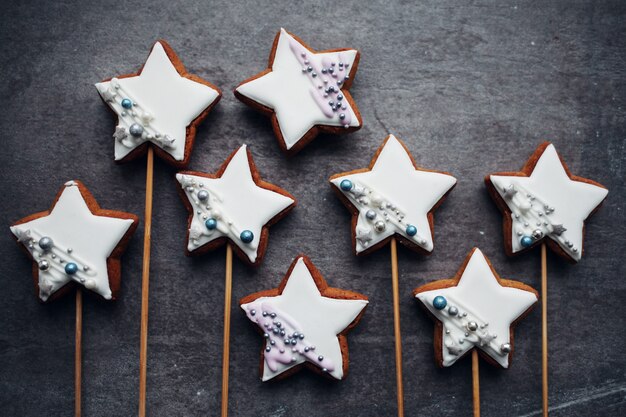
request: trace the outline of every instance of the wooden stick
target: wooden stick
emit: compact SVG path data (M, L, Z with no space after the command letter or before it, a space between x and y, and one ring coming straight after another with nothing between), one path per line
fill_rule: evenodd
M479 375L479 359L477 351L475 347L472 351L472 374L473 396L473 413L474 417L480 417L480 398Z
M147 156L146 184L145 205L143 262L142 269L142 293L141 316L140 345L140 374L139 397L139 417L145 417L146 413L146 389L147 355L148 323L149 279L151 239L152 204L153 186L153 171L154 159L153 148L149 145Z
M399 297L398 262L397 259L397 247L396 238L391 238L391 255L392 277L393 306L394 320L395 352L396 372L397 394L398 417L404 417L403 390L402 365L402 354L401 341L400 320Z
M222 400L221 417L227 417L228 413L228 398L229 364L230 323L232 290L232 248L230 244L227 244L226 253L225 284L224 313L224 325L223 348L222 382Z
M81 392L82 370L82 308L83 304L82 295L82 290L77 287L76 294L76 308L75 331L75 417L81 417Z
M541 251L541 287L542 309L542 399L543 417L548 417L548 352L547 319L547 257L546 244L542 242Z

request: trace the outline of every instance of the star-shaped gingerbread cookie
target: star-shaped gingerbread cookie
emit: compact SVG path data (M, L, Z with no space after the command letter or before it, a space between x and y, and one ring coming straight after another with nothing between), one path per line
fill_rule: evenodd
M351 49L339 49L316 52L295 36L282 29L276 35L270 56L268 69L241 83L234 91L236 97L245 103L266 114L271 115L273 128L282 149L289 155L297 153L320 132L335 133L351 132L360 128L362 124L361 116L348 90L356 73L359 59L358 51Z
M235 250L242 260L252 265L259 265L265 252L269 235L269 227L289 212L296 204L295 198L285 190L262 180L247 148L244 144L229 157L215 175L192 171L181 172L176 175L179 184L180 195L189 212L186 254L190 255L203 253L221 246L228 241L232 242Z
M494 365L508 369L513 351L513 329L517 322L527 314L538 299L538 293L530 287L516 281L501 279L488 260L479 249L475 248L470 253L460 270L454 278L432 282L414 290L414 296L419 300L436 322L434 341L436 360L439 366L445 367L450 366L473 349L478 348L483 357Z
M257 325L265 340L261 356L261 373L263 381L285 377L305 366L321 374L340 380L346 376L348 365L348 346L346 333L357 324L368 303L366 296L353 292L329 287L320 273L306 256L299 256L295 260L278 288L252 294L240 300L240 305L249 320Z
M504 215L503 226L506 251L508 255L513 255L531 248L547 237L546 242L552 250L571 261L576 262L581 259L583 250L584 222L601 204L608 194L608 190L597 182L572 175L552 144L546 142L539 146L520 172L507 172L488 175L485 179L490 194Z
M105 102L118 117L118 123L114 134L115 142L115 160L121 162L129 161L146 153L148 146L154 146L155 153L175 167L185 167L191 155L197 127L221 97L221 91L212 84L194 75L187 73L181 61L170 46L164 40L159 40L154 45L143 67L138 73L119 76L96 84L96 88Z
M41 300L45 302L59 297L67 292L75 285L81 285L108 300L115 299L120 288L121 271L120 266L120 258L138 223L138 218L134 215L123 212L101 209L93 197L82 183L75 181L69 181L59 191L51 210L34 214L20 220L10 227L12 232L34 262L33 273L36 289Z
M333 175L330 179L330 183L342 201L352 212L353 245L356 255L368 253L382 246L394 236L409 248L428 254L433 250L433 213L456 183L456 179L448 173L418 168L404 144L391 134L385 140L375 155L368 169L362 169Z

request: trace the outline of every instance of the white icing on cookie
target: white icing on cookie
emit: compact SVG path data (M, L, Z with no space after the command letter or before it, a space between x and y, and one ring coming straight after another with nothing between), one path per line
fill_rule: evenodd
M112 80L95 84L102 97L118 116L118 124L114 133L115 143L115 160L122 159L138 146L149 140L169 154L177 161L182 161L184 157L187 132L186 127L219 97L218 91L206 85L181 76L173 65L161 43L156 42L142 70L140 75Z
M534 292L500 285L482 252L477 248L473 253L457 285L452 287L422 292L415 295L443 325L442 339L442 350L443 366L450 366L474 347L480 348L504 368L509 367L509 354L511 350L510 325L538 300Z
M304 260L300 256L288 279L281 295L270 297L261 297L250 303L241 305L248 318L266 331L267 335L264 356L265 356L262 380L266 381L306 361L326 370L328 374L339 380L344 376L342 352L337 335L344 331L357 317L369 302L362 300L335 299L322 296ZM291 342L288 348L284 340L278 341L279 338L283 339L288 338ZM284 337L279 333L284 329ZM282 360L283 356L289 360ZM262 312L268 313L265 317Z
M358 127L359 122L354 111L346 99L338 100L345 77L349 74L357 53L356 49L338 52L316 53L311 52L283 29L281 29L271 72L243 84L236 88L237 92L262 105L274 110L287 150L291 149L315 125ZM342 104L337 107L337 102ZM341 113L344 117L340 118Z
M11 227L11 231L31 254L39 267L39 281L40 297L44 302L55 292L72 280L99 294L106 299L112 298L107 268L107 259L133 223L133 220L93 215L81 194L78 185L73 181L65 183L65 188L49 215ZM75 264L75 273L68 265ZM69 267L70 273L65 271Z
M410 156L400 141L390 134L372 169L366 172L336 176L330 181L359 211L356 227L356 249L357 255L394 234L400 235L429 252L433 250L433 240L428 219L428 214L438 202L456 184L456 178L447 174L418 170L414 166Z
M293 199L276 192L258 186L253 180L245 144L239 148L220 178L208 178L187 173L178 173L176 177L185 193L194 210L193 218L189 230L188 251L193 251L218 238L226 236L246 254L251 262L256 262L262 229L271 219L296 202ZM252 241L246 242L241 237L245 230L252 233Z
M546 148L537 162L530 177L518 176L505 176L491 175L490 180L511 211L512 229L511 241L513 253L518 252L533 244L545 236L555 241L576 262L582 257L584 221L609 193L607 189L584 182L571 180L561 162L554 146L550 144Z

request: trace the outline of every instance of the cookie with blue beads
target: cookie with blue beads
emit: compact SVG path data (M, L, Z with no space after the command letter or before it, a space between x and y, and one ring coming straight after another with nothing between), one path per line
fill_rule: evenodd
M242 260L250 265L257 266L261 263L268 243L269 227L287 214L296 204L295 198L282 188L266 182L261 179L247 146L243 145L228 157L216 174L212 174L195 171L179 172L176 176L180 196L189 213L185 251L187 255L198 255L215 249L225 244L231 244L235 251Z
M119 294L121 278L121 267L120 258L137 226L138 222L137 216L125 212L101 209L86 187L80 181L69 181L59 191L50 210L33 214L14 223L10 229L16 240L33 261L33 277L38 297L43 303L60 297L79 285L106 300L114 300Z
M452 365L476 348L486 362L498 367L509 368L514 348L514 328L531 310L538 300L538 294L536 290L520 282L501 278L487 258L478 248L474 248L467 257L456 275L452 278L430 282L414 290L413 294L420 304L435 321L434 348L436 363L441 367L447 367Z
M221 91L211 83L187 72L182 62L167 42L160 40L154 44L144 66L136 73L109 78L95 85L102 99L117 117L117 124L113 135L116 162L126 162L146 154L148 146L153 147L155 154L170 164L179 168L185 167L189 162L196 134L197 127L221 98Z
M496 173L485 176L485 183L491 196L503 214L504 247L507 254L511 256L525 252L543 242L556 253L571 262L578 262L582 259L585 222L600 206L608 194L608 190L600 184L590 179L572 175L553 144L546 142L538 147L521 171Z
M352 245L356 255L365 255L381 247L394 238L412 250L425 254L430 254L434 247L434 211L445 199L456 183L456 178L446 172L436 171L418 167L405 145L393 135L389 135L373 157L369 168L356 170L333 175L329 180L333 189L352 214Z

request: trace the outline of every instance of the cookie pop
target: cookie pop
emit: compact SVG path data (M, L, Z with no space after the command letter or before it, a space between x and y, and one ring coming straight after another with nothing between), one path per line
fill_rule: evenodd
M449 367L471 352L472 364L474 408L474 416L480 416L478 352L490 364L503 368L509 368L514 348L513 328L530 310L538 299L538 294L534 289L520 282L500 278L489 261L478 248L474 248L470 253L455 277L429 283L414 290L413 294L436 322L434 340L435 357L439 367Z
M199 255L226 245L226 258L222 387L222 416L226 417L228 412L228 394L230 323L232 292L232 255L233 249L244 263L253 266L259 266L265 253L269 236L269 227L288 213L296 204L295 198L282 188L266 182L261 179L247 146L243 145L230 155L215 175L194 171L179 172L176 176L179 186L179 193L189 213L185 251L187 255Z
M83 288L105 300L115 300L119 294L121 279L121 267L120 258L137 226L138 218L130 213L101 209L86 187L80 181L68 181L59 191L50 210L33 214L18 221L11 226L11 231L17 241L33 261L33 275L36 291L41 302L47 303L75 290L76 296L75 365L75 416L81 416L81 385L82 363L81 359L82 331L82 294Z
M97 89L101 97L117 117L117 124L113 133L115 162L126 162L147 154L146 191L142 293L140 362L139 417L145 417L148 319L150 248L152 207L153 157L154 153L168 163L180 169L188 164L196 134L196 128L218 102L221 96L220 90L209 82L187 72L182 62L171 47L162 39L154 44L144 65L138 72L111 78L96 84Z
M362 169L333 175L330 179L331 186L352 214L352 239L353 249L356 255L364 255L384 246L387 242L391 242L392 284L393 293L398 415L403 416L402 366L398 284L397 249L396 240L410 249L425 254L431 253L434 247L433 231L434 227L434 210L439 206L456 183L456 179L448 173L424 169L418 167L404 144L393 135L389 135L385 140L373 158L368 169Z
M581 260L583 252L584 221L596 211L608 194L608 190L600 184L592 180L572 175L552 144L547 142L540 145L524 166L521 171L497 173L486 176L485 182L490 194L503 214L504 247L507 255L516 255L527 251L536 246L541 245L542 278L541 282L542 304L542 385L543 415L548 416L547 278L546 247L550 247L557 254L574 263Z
M278 288L255 293L241 299L239 303L246 316L256 327L263 336L264 340L261 352L262 359L260 372L262 381L281 379L296 372L305 366L314 372L335 380L342 380L346 376L348 368L348 351L347 332L357 324L368 304L367 297L361 294L336 288L329 287L321 274L306 256L300 255L295 259Z

